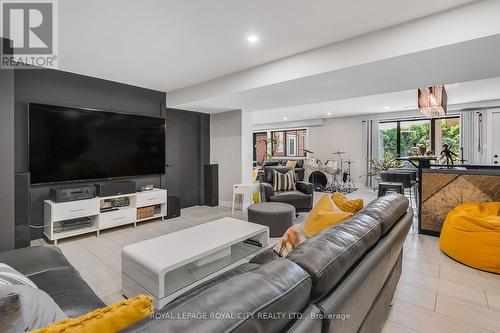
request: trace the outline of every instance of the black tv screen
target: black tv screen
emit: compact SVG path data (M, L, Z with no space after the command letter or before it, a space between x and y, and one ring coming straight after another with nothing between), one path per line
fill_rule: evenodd
M29 164L32 184L85 180L104 179L145 175L165 174L165 119L161 118L58 106L29 103Z

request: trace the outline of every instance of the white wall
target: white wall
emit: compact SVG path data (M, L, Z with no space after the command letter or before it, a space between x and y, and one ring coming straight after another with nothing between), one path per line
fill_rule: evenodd
M333 159L337 159L337 155L330 154L338 150L347 152L342 156L343 160L349 158L355 162L351 167L351 174L352 178L355 183L364 183L364 179L359 178L362 174L362 168L365 162L362 156L367 143L362 141L363 135L363 126L362 121L367 117L346 117L342 118L336 118L326 119L322 126L309 127L308 131L309 143L309 149L315 153L314 156L318 158L324 163L328 160Z
M242 163L243 159L242 148L242 114L241 110L233 111L210 115L210 160L212 164L219 164L219 205L228 207L231 205L233 184L242 183ZM251 155L249 167L251 168ZM251 141L248 145L252 146Z

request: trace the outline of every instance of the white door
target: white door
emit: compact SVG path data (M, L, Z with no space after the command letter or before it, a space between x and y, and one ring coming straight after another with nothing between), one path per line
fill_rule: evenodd
M491 131L492 135L491 146L491 159L492 163L496 165L500 165L500 111L496 111L492 113L491 122L491 127L489 127L493 130Z

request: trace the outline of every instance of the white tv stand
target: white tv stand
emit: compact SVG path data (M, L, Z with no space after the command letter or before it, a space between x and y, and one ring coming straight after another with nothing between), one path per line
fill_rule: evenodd
M135 227L137 222L160 218L163 219L167 212L167 191L163 189L155 189L152 190L108 197L98 197L90 199L66 202L56 203L50 200L44 200L44 235L57 246L57 240L78 235L95 232L99 236L100 230L131 224ZM57 222L80 218L89 217L92 225L59 232L54 232L54 224ZM106 199L127 198L129 202L128 206L118 207L115 210L101 211ZM149 217L137 219L137 209L150 206L155 206L156 210L154 215Z

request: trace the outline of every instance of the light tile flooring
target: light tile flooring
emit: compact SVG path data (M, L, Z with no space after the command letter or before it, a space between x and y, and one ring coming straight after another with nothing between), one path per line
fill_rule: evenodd
M392 308L383 330L384 333L395 332L500 332L500 275L483 272L464 266L449 258L438 249L438 238L416 234L412 228L404 245L403 272L394 299ZM140 223L136 228L127 226L102 232L100 237L88 235L60 241L59 246L72 265L76 267L95 292L105 303L110 304L122 298L120 291L120 253L122 246L228 216L246 220L246 213L240 211L231 216L230 209L222 207L192 207L182 210L181 217L163 222L158 220ZM375 194L367 189L362 189L349 196L363 198L366 204L374 198ZM43 240L34 241L33 245L46 244Z

